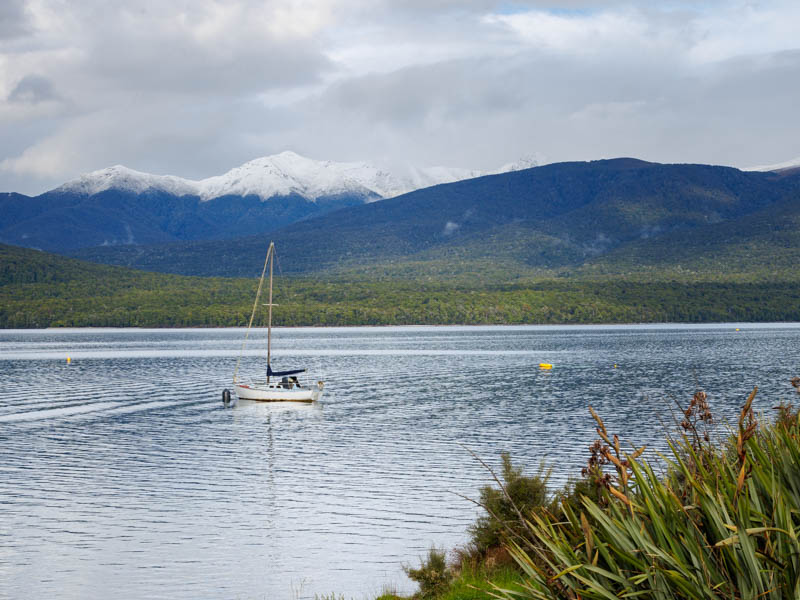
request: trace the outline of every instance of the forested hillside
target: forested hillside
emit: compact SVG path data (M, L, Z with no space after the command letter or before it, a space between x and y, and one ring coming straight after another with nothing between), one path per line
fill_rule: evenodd
M652 280L617 278L568 279L551 277L512 284L496 285L475 281L425 281L316 279L280 276L275 281L276 300L280 305L273 322L278 325L498 324L759 321L800 321L800 284L797 279L771 282L753 281ZM131 326L164 327L187 326L246 326L258 281L254 279L201 278L141 272L125 268L95 265L27 249L0 245L0 328L32 328L59 326ZM256 322L263 325L264 314Z
M64 252L89 246L124 247L187 240L218 240L271 231L313 215L364 202L363 196L341 195L312 201L297 195L280 196L264 201L256 196L225 196L204 201L198 196L172 194L158 190L139 192L110 189L91 195L56 190L34 197L11 194L0 194L0 241L56 252Z

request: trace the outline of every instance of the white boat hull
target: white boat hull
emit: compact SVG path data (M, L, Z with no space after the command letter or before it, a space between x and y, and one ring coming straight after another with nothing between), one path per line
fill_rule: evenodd
M308 388L300 387L285 388L280 385L272 383L269 384L265 383L234 384L234 389L237 396L240 399L269 402L312 402L317 401L322 397L323 389L322 381Z

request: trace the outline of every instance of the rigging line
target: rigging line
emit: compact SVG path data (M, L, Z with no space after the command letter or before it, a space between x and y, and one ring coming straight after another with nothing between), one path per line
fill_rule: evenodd
M274 252L274 247L271 241L266 257L258 287L256 297L244 340L243 341L239 356L238 356L233 379L234 384L238 381L238 373L242 356L245 349L258 304L262 289L264 279L271 252Z
M279 276L283 276L279 258L277 255L277 253L273 248L273 252L274 260L277 264L277 268L279 273Z
M276 248L273 245L273 260L276 265L278 272L278 276L276 277L281 277L281 278L284 276L280 263L279 257L278 257ZM281 280L283 282L282 278ZM283 285L285 284L280 284Z

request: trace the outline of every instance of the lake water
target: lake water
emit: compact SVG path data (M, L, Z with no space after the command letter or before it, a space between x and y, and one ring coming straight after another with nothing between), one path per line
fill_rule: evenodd
M662 432L675 399L686 402L698 387L707 391L716 416L732 419L753 385L761 388L754 406L768 413L780 400L798 400L787 380L800 374L800 326L731 324L714 326L448 327L281 329L274 332L275 369L305 366L326 383L324 400L313 405L239 403L233 410L222 407L221 390L230 386L243 330L78 330L0 331L0 598L118 599L173 598L294 599L335 592L349 598L374 598L385 587L412 591L400 565L415 564L431 545L450 548L463 542L477 509L458 494L474 498L491 477L469 451L496 466L502 450L533 471L543 458L555 468L553 486L580 470L595 435L587 406L591 404L624 440L663 449ZM264 373L264 331L252 335L240 372ZM538 369L540 361L554 364L551 372Z

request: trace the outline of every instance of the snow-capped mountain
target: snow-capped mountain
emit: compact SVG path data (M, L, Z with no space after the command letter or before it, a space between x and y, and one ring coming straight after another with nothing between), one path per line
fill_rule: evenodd
M525 156L514 162L504 165L498 169L490 173L492 174L500 174L509 172L522 170L539 166L547 163L543 156L537 153L535 154Z
M800 156L791 160L780 163L769 165L756 166L742 169L746 171L760 171L764 172L785 170L800 167Z
M154 175L133 170L119 165L88 173L64 184L54 191L92 195L111 189L142 193L146 191L159 191L179 196L192 195L208 200L224 196L256 196L264 200L278 196L297 195L312 201L318 198L346 195L362 196L367 201L397 196L418 189L444 183L450 183L487 174L500 173L537 166L541 161L530 157L489 172L457 168L439 167L418 168L411 166L394 173L365 162L347 162L319 161L307 158L290 151L252 160L223 174L196 181L173 176Z
M147 244L195 240L221 240L266 233L332 211L401 195L421 188L491 174L473 170L441 167L419 168L410 166L388 169L364 162L340 162L311 160L290 151L252 160L221 175L199 180L192 180L174 176L149 174L118 165L83 175L37 197L34 211L27 196L9 194L0 204L3 220L0 230L0 242L59 252L93 246ZM534 166L536 161L524 160L502 168L499 172Z
M287 151L276 155L255 159L235 168L220 176L212 177L197 182L199 196L205 200L227 195L247 196L254 195L265 199L276 196L298 195L310 200L321 197L348 194L362 195L366 197L389 197L403 192L391 174L364 162L341 163L330 161L318 161L301 156L293 152Z
M94 195L110 189L123 190L139 193L150 191L160 191L179 196L197 194L197 182L173 176L163 176L150 174L130 169L121 165L116 165L85 174L58 187L52 192L69 192L90 195Z
M397 195L424 188L446 183L450 183L489 174L481 171L454 167L433 167L421 168L411 165L406 165L395 171L393 176L398 188L398 193L392 195Z

